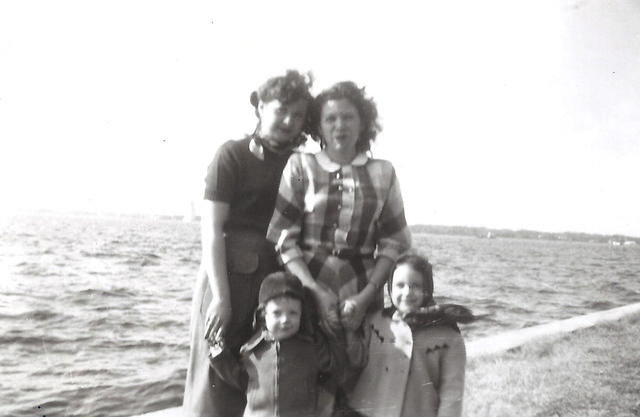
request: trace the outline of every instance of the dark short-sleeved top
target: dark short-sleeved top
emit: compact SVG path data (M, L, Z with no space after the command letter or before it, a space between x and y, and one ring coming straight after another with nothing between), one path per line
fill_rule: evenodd
M270 219L273 213L282 171L291 153L278 154L261 145L252 135L241 140L230 140L223 144L218 150L213 160L208 167L204 197L208 200L228 203L230 205L229 218L225 226L225 231L238 230L256 231L265 236Z

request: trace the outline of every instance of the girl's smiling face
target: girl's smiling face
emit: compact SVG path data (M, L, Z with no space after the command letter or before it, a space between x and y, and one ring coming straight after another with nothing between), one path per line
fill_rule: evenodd
M281 296L268 301L265 306L265 324L268 332L274 340L283 340L293 336L299 331L302 312L302 305L300 300L285 296Z
M301 132L305 121L307 106L307 101L300 99L290 103L283 103L276 99L266 102L260 101L258 105L258 112L260 116L260 136L275 145L284 145L293 141Z
M414 269L410 265L402 264L397 267L393 273L391 292L391 300L399 312L404 314L417 311L422 307L424 300L424 287L422 274Z

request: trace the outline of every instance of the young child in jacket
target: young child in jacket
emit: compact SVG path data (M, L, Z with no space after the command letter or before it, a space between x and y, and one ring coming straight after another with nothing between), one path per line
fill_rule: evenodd
M475 318L466 307L450 304L436 306L433 300L433 286L432 267L426 259L416 254L407 254L399 257L394 271L387 284L392 307L373 313L367 317L363 325L364 337L360 339L349 337L351 362L364 367L354 387L348 393L348 403L357 412L370 417L461 417L466 357L464 341L455 321L467 323Z
M224 381L246 392L246 406L243 416L317 417L320 412L318 400L322 382L331 383L345 367L344 341L327 337L313 325L314 307L311 297L305 292L299 279L287 272L275 272L266 277L260 287L254 334L240 350L240 358L235 357L221 346L213 346L210 357L212 368Z

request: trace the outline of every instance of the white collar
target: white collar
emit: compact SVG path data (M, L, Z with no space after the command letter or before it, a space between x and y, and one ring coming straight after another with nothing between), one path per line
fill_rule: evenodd
M324 150L316 154L316 158L320 166L326 171L331 172L335 172L341 169L341 167L346 165L357 166L362 166L366 164L369 158L366 153L362 152L356 155L356 156L350 163L342 165L331 160L326 152Z
M396 309L393 313L391 317L392 321L397 321L404 322L404 320L402 314Z
M255 137L252 137L252 138L249 144L249 149L251 153L259 159L259 160L264 161L264 150L263 145L258 142Z

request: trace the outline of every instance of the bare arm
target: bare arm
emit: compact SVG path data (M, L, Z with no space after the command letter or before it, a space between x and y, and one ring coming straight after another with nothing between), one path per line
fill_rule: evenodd
M212 293L212 299L207 311L205 323L205 338L217 338L225 331L231 320L231 309L229 287L226 263L226 252L224 236L224 226L229 217L229 204L227 203L204 200L201 221L202 258L205 270L209 279L210 288Z
M303 285L309 289L315 298L320 310L321 317L326 320L331 328L337 328L339 325L337 299L335 295L318 284L311 274L307 265L301 257L295 257L285 264L286 269L301 280Z
M363 303L367 306L376 299L379 295L383 286L390 275L395 263L394 259L384 256L380 256L376 259L376 263L369 279L369 283L363 289L359 294Z
M373 271L371 273L368 284L357 294L347 299L343 302L341 307L342 321L345 327L350 330L354 330L359 327L369 306L379 295L383 286L390 274L394 265L394 260L385 256L379 256L376 261Z

